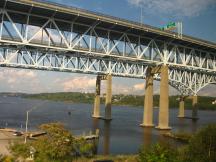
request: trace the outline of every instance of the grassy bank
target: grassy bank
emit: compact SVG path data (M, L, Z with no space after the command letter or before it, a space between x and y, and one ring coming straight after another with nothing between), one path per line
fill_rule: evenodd
M88 103L93 104L94 99L94 95L93 93L89 93L69 92L66 93L64 92L60 93L45 93L29 95L25 95L25 97L33 99L37 99L48 100L59 101L77 103ZM134 95L113 95L112 102L113 105L120 105L142 107L144 102L144 96ZM213 97L199 96L198 99L198 108L202 110L216 110L216 106L211 103L216 99ZM179 96L170 96L169 101L170 108L178 108L179 104L178 100ZM192 107L192 100L190 99L186 99L185 102L185 108L187 109L191 109ZM159 95L154 95L154 106L157 107L159 106ZM103 96L101 99L101 103L104 103L105 99Z

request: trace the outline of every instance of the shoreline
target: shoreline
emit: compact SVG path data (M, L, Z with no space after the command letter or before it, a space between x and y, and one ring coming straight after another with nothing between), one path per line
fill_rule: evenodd
M94 104L94 93L69 92L57 92L55 93L43 93L35 94L15 93L0 93L0 96L5 97L19 97L25 99L40 100L44 100L57 102L61 102L75 104L83 103L84 104ZM112 105L119 106L127 106L141 109L143 106L144 100L144 96L142 95L131 95L117 94L113 94L112 99ZM198 96L198 103L197 105L199 110L205 110L214 111L216 110L215 105L212 104L216 97ZM169 105L171 109L174 109L179 108L179 103L178 98L179 100L179 95L171 95L173 96L169 96ZM192 108L192 102L191 98L187 98L186 100L185 98L185 110L191 110ZM158 94L154 95L154 107L159 107L159 98L161 97ZM101 104L104 104L105 100L104 96L101 96Z
M14 141L15 140L21 140L22 138L23 137L18 137L13 135L13 132L11 132L0 130L0 147L1 145L0 150L0 155L11 155L11 154L8 149L10 142Z
M95 103L91 102L93 103L89 102L78 102L70 101L58 100L45 98L29 97L21 97L25 99L40 100L44 101L47 100L45 101L61 102L73 104L92 104L92 105ZM141 105L124 104L118 104L112 103L113 106L122 106L134 108L139 109L143 109L143 106ZM199 111L216 111L216 107L215 109L208 108L206 109L199 109ZM174 107L170 106L170 109L179 109L178 107ZM192 110L192 109L190 106L189 108L185 107L185 110ZM155 106L152 108L156 109L159 109L159 106ZM101 105L106 104L102 102Z

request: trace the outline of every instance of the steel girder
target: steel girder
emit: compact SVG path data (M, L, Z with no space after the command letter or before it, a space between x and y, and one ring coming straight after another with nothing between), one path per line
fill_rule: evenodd
M163 42L156 39L158 38L151 38L144 36L128 34L127 31L123 32L115 31L111 29L108 30L97 26L100 22L100 20L95 21L95 23L88 25L77 23L75 19L71 21L60 20L53 17L48 17L36 15L30 11L27 13L7 10L3 8L0 11L0 51L0 66L28 68L46 70L50 70L74 72L98 74L111 74L115 76L139 78L145 78L145 74L147 66L158 66L164 64L169 65L169 83L183 94L197 94L202 88L211 83L215 83L216 69L216 54L214 53L172 43L172 39L170 42ZM17 22L14 18L14 14L18 17L22 17L22 22ZM160 75L156 73L155 79L160 80ZM63 28L61 24L65 24ZM33 19L35 20L33 24Z
M0 24L0 42L5 43L36 47L67 51L88 52L93 54L97 57L105 56L114 59L122 59L132 61L139 61L151 64L153 63L158 64L167 64L170 66L175 66L216 73L216 54L209 52L172 43L172 39L170 42L163 42L156 39L138 35L128 34L126 30L124 33L105 28L97 27L101 20L94 21L96 22L87 26L76 22L75 20L71 21L60 20L53 17L46 17L33 14L30 10L28 13L1 9L0 14L1 23ZM16 24L16 17L21 17L23 20Z
M152 66L144 63L137 62L132 62L120 60L115 61L109 58L96 58L89 53L82 53L76 52L70 53L58 51L59 52L51 51L46 51L35 49L36 50L28 49L25 47L14 48L10 47L0 48L0 66L5 67L25 68L29 69L48 70L66 72L73 72L91 74L111 74L114 76L124 77L141 78L139 79L145 78L148 66ZM196 72L188 70L184 70L177 68L169 68L169 84L178 90L181 94L185 95L196 94L204 87L209 84L216 83L216 76L211 75L201 72ZM160 74L155 74L154 78L157 80L160 80Z
M120 60L113 60L109 58L103 58L95 57L89 53L84 53L74 52L70 53L62 51L41 51L37 49L33 50L30 50L25 47L17 48L8 47L6 48L0 48L0 66L15 67L35 69L44 70L49 70L67 72L73 72L95 74L111 74L115 76L126 77L140 78L144 78L147 66L146 64L132 62Z
M169 84L176 89L182 94L180 95L197 95L198 92L205 87L210 84L215 84L216 82L216 76L210 74L191 71L177 68L172 68L174 69L169 69ZM160 77L158 73L155 78L155 79L160 80Z

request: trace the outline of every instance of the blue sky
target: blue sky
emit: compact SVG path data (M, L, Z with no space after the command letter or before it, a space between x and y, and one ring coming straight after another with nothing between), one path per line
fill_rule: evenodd
M183 33L211 41L216 42L216 0L49 0L50 2L54 2L73 6L97 12L122 18L140 22L141 8L142 6L143 10L143 22L149 25L160 27L171 21L183 21Z
M143 23L150 25L160 27L171 21L183 21L183 33L189 35L214 42L216 43L216 0L48 0L51 2L60 3L60 4L73 6L113 16L140 22L141 8L142 6L143 14ZM0 68L0 80L2 84L0 84L0 92L17 92L15 91L31 93L64 91L81 91L94 92L95 79L95 75L89 75L68 73L52 72L21 70L5 68ZM120 92L127 93L144 94L144 80L120 78L113 78L113 90L115 94ZM212 91L212 86L209 86L199 93L202 95L212 95L216 96L215 85ZM155 93L158 93L158 87L159 83L155 81ZM171 88L170 94L178 94L175 90ZM103 84L102 88L104 91L105 87Z

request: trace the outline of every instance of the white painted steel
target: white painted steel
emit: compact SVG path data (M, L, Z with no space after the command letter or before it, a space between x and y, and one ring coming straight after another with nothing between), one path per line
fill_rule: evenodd
M70 21L60 20L53 17L48 17L32 14L30 10L28 14L22 12L7 10L3 8L0 12L1 23L0 24L0 65L9 67L26 68L84 73L101 74L111 74L115 76L139 78L145 78L145 74L147 66L159 66L165 64L169 65L169 83L184 95L196 94L205 86L212 83L216 83L216 54L211 52L167 42L160 41L155 38L144 36L128 34L127 31L123 32L116 31L99 27L100 20L95 21L95 23L87 25L82 24L75 21ZM13 20L11 14L26 15L26 22L23 24L17 23ZM36 17L44 20L44 24L40 26L32 26L30 23L31 19ZM70 28L64 31L58 26L63 23ZM74 25L87 29L78 31L74 29ZM160 80L160 75L156 73L155 79Z

